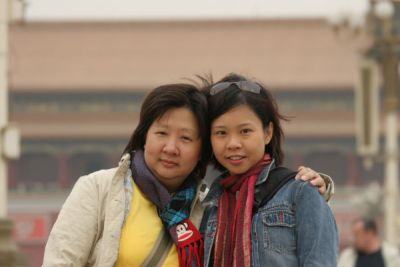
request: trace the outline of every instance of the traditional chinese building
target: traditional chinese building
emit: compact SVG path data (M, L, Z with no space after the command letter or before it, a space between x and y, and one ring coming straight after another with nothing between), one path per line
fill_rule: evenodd
M383 172L382 163L375 164L372 170L366 170L356 153L355 138L354 89L361 43L360 39L337 35L324 20L246 20L242 21L178 21L140 22L35 23L13 24L10 29L10 120L17 122L22 132L22 158L9 166L10 214L16 221L15 235L22 249L31 256L32 266L40 266L44 242L62 204L77 178L92 171L115 166L137 122L141 102L148 91L158 85L174 82L188 82L184 78L194 79L196 74L213 74L215 80L230 72L237 72L257 78L273 91L284 114L290 116L290 122L284 124L286 137L285 148L287 165L294 168L302 163L333 176L337 187L337 194L332 203L339 225L344 225L341 232L344 236L348 230L346 224L352 211L347 198L355 191L342 188L368 184L372 181L382 182Z

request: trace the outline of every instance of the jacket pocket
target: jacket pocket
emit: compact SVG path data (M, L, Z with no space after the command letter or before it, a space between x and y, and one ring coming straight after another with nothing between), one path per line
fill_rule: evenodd
M275 206L262 212L263 230L263 237L264 245L265 249L274 251L282 254L289 253L293 253L296 249L295 224L295 215L293 211L289 205L284 204L282 205Z

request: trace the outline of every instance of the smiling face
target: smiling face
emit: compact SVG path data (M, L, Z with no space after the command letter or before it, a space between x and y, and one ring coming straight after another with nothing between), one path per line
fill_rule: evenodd
M271 122L267 129L264 129L261 121L257 115L246 105L241 105L231 109L214 120L211 126L211 141L214 154L219 163L229 171L231 175L239 175L246 172L255 165L263 158L265 151L265 146L271 140L273 129Z
M201 139L196 118L192 112L187 108L183 107L181 108L173 108L164 113L159 119L154 121L147 132L146 139L146 143L144 147L144 155L145 161L149 169L171 193L177 190L196 166L201 156Z

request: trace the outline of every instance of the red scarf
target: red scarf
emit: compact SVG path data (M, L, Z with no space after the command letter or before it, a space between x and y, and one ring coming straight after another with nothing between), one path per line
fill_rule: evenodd
M262 160L241 176L229 176L223 179L220 183L224 190L219 200L218 209L217 228L214 255L214 266L227 267L251 267L251 237L252 211L254 199L254 191L257 178L260 172L271 162L271 158L269 154L265 154Z

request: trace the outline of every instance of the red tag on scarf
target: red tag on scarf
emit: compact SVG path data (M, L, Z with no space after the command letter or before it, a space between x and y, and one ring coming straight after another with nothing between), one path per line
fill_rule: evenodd
M179 267L188 267L193 266L194 262L196 267L200 267L202 266L204 250L203 249L203 242L202 237L200 233L190 220L187 219L174 226L175 227L177 242L177 247L179 259Z
M201 239L201 235L197 229L190 220L186 219L181 222L175 226L178 244L178 247L182 247L186 246L191 243L193 243Z

